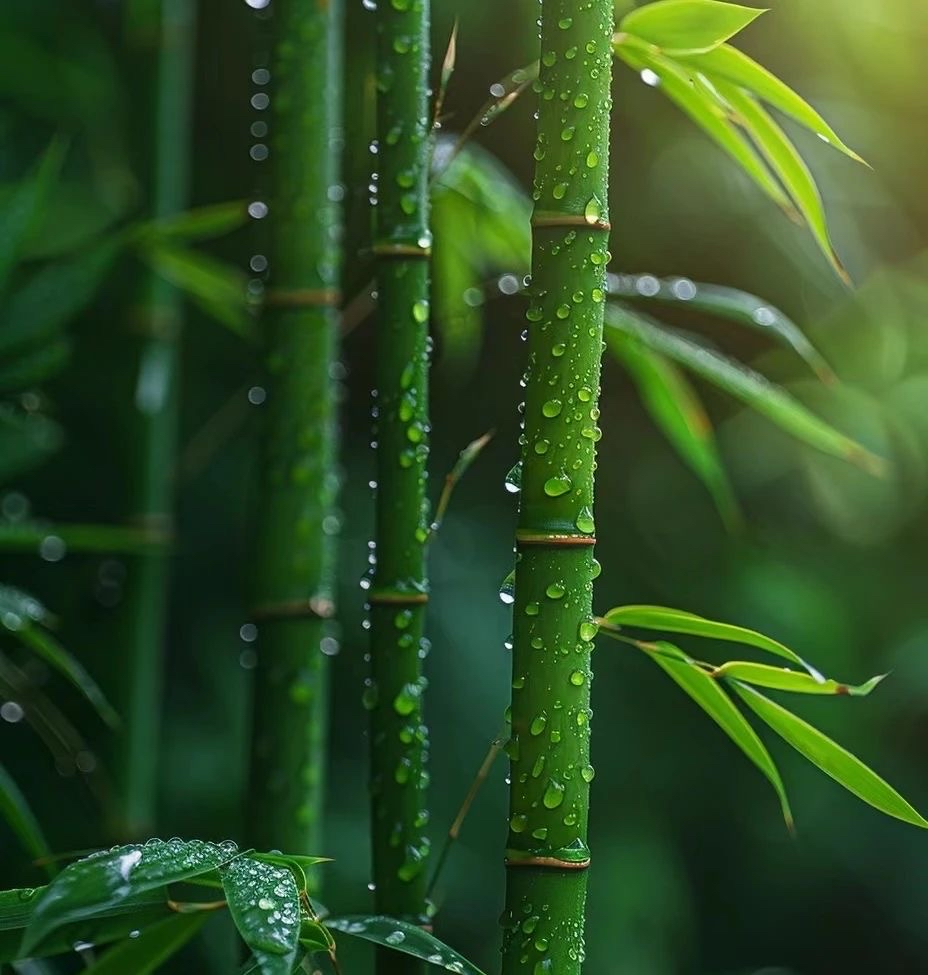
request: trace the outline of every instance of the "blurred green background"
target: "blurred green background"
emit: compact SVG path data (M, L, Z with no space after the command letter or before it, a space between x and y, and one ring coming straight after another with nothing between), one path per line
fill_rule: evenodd
M674 274L748 289L771 300L805 328L844 380L836 389L819 387L796 360L733 326L676 319L765 371L893 465L880 481L797 444L711 390L705 395L749 526L742 538L727 537L702 486L653 429L624 373L608 362L603 385L598 501L599 611L621 603L662 603L758 627L848 682L893 671L872 699L801 702L797 708L883 774L923 810L928 809L928 206L923 179L928 107L921 95L928 22L916 0L779 0L738 42L813 103L874 169L868 172L800 131L795 136L821 183L836 243L859 290L844 292L805 232L789 224L661 95L616 63L611 205L613 270ZM634 651L603 642L595 654L594 782L587 966L590 975L813 975L928 972L928 843L923 835L860 804L777 741L770 744L792 797L799 837L788 837L769 786L692 703ZM179 517L167 650L159 833L220 839L240 836L250 655L240 629L246 621L258 434L259 354L234 334L192 309L184 339L182 453L177 474ZM428 712L432 717L432 820L437 843L501 722L509 692L508 611L496 594L511 565L515 505L502 480L516 458L522 316L519 298L498 298L484 305L485 327L468 368L438 351L432 412L434 488L465 443L492 427L497 434L458 492L433 553ZM0 15L0 183L17 180L57 132L70 137L64 187L34 248L35 259L68 243L94 213L101 224L143 211L145 161L129 150L150 109L119 28L121 0L5 0ZM43 407L63 425L65 442L47 461L2 483L2 517L118 522L125 510L132 376L126 349L135 270L128 263L73 326L70 365L43 390ZM334 665L329 812L325 900L342 912L368 909L363 599L373 471L368 429L373 324L367 320L346 336L342 355L341 646ZM253 70L268 63L267 13L238 0L200 0L194 145L193 203L260 198L267 174L252 158ZM0 577L39 595L59 617L59 634L103 682L119 670L120 559L45 551L0 556ZM495 969L505 833L505 769L500 762L476 804L438 892L437 934L489 971ZM452 132L478 111L492 83L536 56L536 0L435 0L433 37L439 57L458 17L458 66L445 104ZM104 843L105 767L85 773L55 763L22 720L0 723L0 756L30 798L56 850ZM476 138L528 185L532 166L533 106L528 96ZM106 736L58 678L32 668L96 754L107 754ZM261 247L261 224L258 220L210 248L244 270ZM2 887L39 881L5 828L0 828ZM227 971L233 962L219 934L181 961L179 971ZM345 975L365 971L366 956L345 954ZM361 44L371 24L360 17L348 45Z

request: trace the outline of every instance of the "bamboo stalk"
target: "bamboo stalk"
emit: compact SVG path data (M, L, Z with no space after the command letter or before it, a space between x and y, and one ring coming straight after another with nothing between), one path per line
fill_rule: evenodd
M126 730L119 744L120 833L133 837L148 836L154 829L163 653L170 572L169 553L155 549L129 559L123 612L125 623L125 679L118 699ZM180 350L183 298L176 289L154 273L148 273L133 326L140 342L135 390L134 453L130 458L131 523L146 532L169 537L173 520L173 480L178 434ZM155 219L176 215L188 205L196 0L157 0L129 6L129 26L143 44L150 38L157 54L151 213Z
M296 853L319 854L322 840L327 704L326 644L333 603L336 402L332 374L338 343L339 225L338 150L341 11L339 3L320 4L315 0L275 0L273 12L276 53L271 75L272 141L272 190L269 210L271 283L264 319L268 346L265 451L257 545L254 614L258 630L247 835L249 843L261 849L277 848Z
M532 285L528 318L528 364L515 582L510 758L511 782L503 956L503 975L575 975L582 970L589 788L593 773L589 755L590 652L596 629L590 610L595 576L593 502L600 368L608 236L607 205L612 17L612 0L543 0L533 225Z
M371 710L372 845L376 911L421 923L426 923L426 860L430 844L425 834L428 736L422 717L424 626L427 592L425 549L430 531L426 493L428 442L428 347L430 235L428 217L428 179L431 147L428 96L429 46L429 0L396 0L377 4L377 55L378 198L374 247L379 307L375 415L377 450L376 565L371 592L371 682L366 699ZM419 971L421 965L386 949L377 954L378 975Z

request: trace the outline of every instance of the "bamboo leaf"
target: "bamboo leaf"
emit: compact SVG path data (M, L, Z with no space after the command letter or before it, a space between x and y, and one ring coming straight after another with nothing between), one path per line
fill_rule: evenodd
M793 830L793 818L783 784L777 768L767 750L751 726L719 684L704 670L685 657L678 648L663 641L658 641L654 644L641 643L637 644L659 666L711 717L765 776L773 787L780 801L783 815L788 828ZM675 654L679 654L685 659L674 659ZM653 647L663 652L653 653Z
M690 337L665 327L651 317L611 303L606 309L607 341L615 341L610 332L615 329L637 338L646 346L683 366L766 417L794 437L828 454L842 458L876 475L882 475L885 470L885 462L814 414L788 393L751 369L728 359Z
M288 854L252 853L250 857L261 862L290 869L295 876L300 893L306 891L308 885L306 871L319 864L331 862L330 858Z
M51 143L30 174L8 192L0 205L0 280L0 294L4 291L20 253L25 246L36 223L41 218L64 161L66 147L64 142L56 139Z
M165 543L163 536L156 530L115 525L68 523L56 523L29 520L25 521L0 521L0 551L15 552L34 552L38 550L42 542L50 536L60 538L68 552L113 553L126 553L149 552L163 547Z
M725 44L705 53L681 56L681 61L691 68L700 71L711 79L723 79L748 90L763 101L782 112L812 131L827 143L852 158L867 165L864 159L845 144L817 111L792 89L767 69L733 46Z
M0 403L0 482L6 481L25 472L48 458L62 444L63 434L59 425L41 413L27 413L6 403Z
M714 49L753 22L764 10L716 0L660 0L632 10L621 21L619 29L635 36L668 52L702 52Z
M928 822L895 790L879 776L852 754L802 719L745 684L734 682L732 686L744 702L767 724L807 759L849 791L885 814L923 828L928 828Z
M36 860L50 858L51 852L40 825L26 798L15 781L4 767L0 764L0 815L8 824L19 840L21 845L31 858ZM54 876L54 870L46 863L46 870L50 876Z
M247 306L244 276L237 268L202 253L174 244L159 243L141 248L141 255L156 273L188 295L207 315L225 325L238 335L249 339L253 337L253 323Z
M628 301L645 304L653 303L679 306L705 313L769 334L785 345L793 349L816 373L822 381L830 384L836 381L835 374L824 358L798 326L780 310L762 299L739 289L693 281L683 277L660 278L649 274L609 274L607 280L609 295Z
M792 219L796 219L793 205L763 161L716 101L703 90L695 87L692 75L676 61L644 49L638 49L626 39L615 43L614 51L636 71L651 70L656 75L665 94L735 161L742 170Z
M446 476L445 483L437 504L432 524L430 528L430 538L437 532L442 522L454 491L458 483L492 438L494 432L490 431L468 444L460 453L452 469Z
M164 242L190 242L201 241L225 235L245 225L249 218L246 201L236 200L194 208L172 216L146 222L135 228L140 239L152 239Z
M247 856L232 860L222 871L222 881L231 916L241 936L253 954L261 975L290 975L296 961L301 925L299 895L295 879L290 869Z
M841 279L849 285L850 279L831 242L820 192L808 167L795 147L783 131L750 93L726 81L714 80L713 84L721 97L728 103L736 114L738 122L743 126L777 175L809 226L818 245Z
M614 608L603 615L609 625L677 633L737 643L753 647L786 659L803 667L817 680L822 680L821 676L795 652L778 641L756 631L732 624L713 621L685 611L666 607L650 605L630 605Z
M818 680L810 674L747 661L730 661L713 670L711 676L717 679L724 678L771 689L803 694L843 696L867 696L887 675L878 675L859 685L850 685L830 679Z
M104 277L109 273L122 246L120 241L111 239L101 244L90 248L76 257L49 264L38 271L10 297L3 311L4 324L0 336L0 354L6 356L12 350L28 343L35 343L46 340L65 325L93 300Z
M479 969L427 931L410 923L381 915L351 915L327 919L325 923L328 928L384 946L427 962L431 965L462 975L484 975Z
M34 909L23 939L22 953L27 956L58 929L65 925L124 907L132 907L147 894L163 891L166 886L215 870L238 854L234 843L216 844L197 840L187 841L173 840L150 840L144 844L130 844L94 854L69 865L45 889Z
M71 346L67 339L59 339L34 348L30 348L21 354L13 356L7 363L0 365L0 392L11 393L39 384L61 371L69 358Z
M680 370L665 358L652 352L639 343L616 341L609 346L629 373L649 414L677 452L707 488L723 520L729 529L736 529L741 523L741 513L720 458L711 423L695 392Z
M120 726L119 716L106 698L99 686L79 660L65 649L52 635L20 617L21 622L11 627L5 612L2 621L7 629L11 629L16 640L40 657L53 668L62 674L85 698L94 708L102 720L113 729Z
M176 914L140 931L136 936L114 946L104 953L100 960L83 970L85 975L150 975L188 943L197 933L208 917L205 912L184 914Z

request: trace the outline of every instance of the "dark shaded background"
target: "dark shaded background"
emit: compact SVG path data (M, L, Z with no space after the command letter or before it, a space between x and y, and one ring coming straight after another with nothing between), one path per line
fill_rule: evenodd
M795 134L821 184L838 246L860 290L846 296L805 233L791 226L663 97L617 63L612 168L613 268L679 275L746 288L769 298L809 330L846 384L822 390L793 359L734 327L685 320L787 385L835 423L895 463L891 477L878 481L795 443L710 390L705 393L750 530L741 539L727 538L702 487L650 426L625 376L611 363L605 369L598 497L599 610L624 602L663 602L762 628L843 680L894 672L872 699L802 702L798 709L882 772L923 810L928 809L928 506L928 367L925 158L928 107L921 95L928 22L916 0L779 0L739 43L810 99L874 168L868 172L802 132ZM602 644L596 652L593 808L587 970L591 975L911 973L928 970L928 844L924 835L857 802L777 741L771 742L798 815L798 840L788 838L769 786L697 709L634 651ZM179 479L179 529L168 650L159 833L221 839L240 835L249 651L238 632L247 618L250 532L260 407L249 406L245 390L261 381L256 350L193 311L185 338L183 442ZM488 303L484 341L471 371L438 356L432 416L435 487L464 444L491 427L497 436L461 487L433 553L429 672L435 838L449 823L488 744L499 731L508 694L507 611L495 593L511 565L515 509L502 480L515 458L522 349L519 298ZM16 179L57 130L75 128L71 170L86 175L101 206L141 207L122 137L146 123L147 105L116 28L119 0L5 0L0 29L0 180ZM330 812L326 900L341 911L367 910L366 761L361 577L371 523L368 411L372 370L370 321L348 334L344 345L340 653L335 659ZM34 513L58 519L117 521L124 511L130 375L122 338L133 283L119 274L76 327L72 365L48 390L68 442L50 462L3 489L28 498ZM249 159L253 67L266 63L266 21L240 0L202 0L196 115L194 202L259 197L263 168ZM438 934L489 971L494 970L505 833L505 770L500 763L475 807L439 891ZM460 19L458 66L447 101L453 128L477 111L491 83L535 56L535 0L436 2L433 37L440 54L455 17ZM101 596L101 580L120 577L114 560L74 555L54 563L25 555L2 557L3 578L39 594L61 619L61 637L104 679L119 668L118 601ZM0 726L0 753L31 799L56 849L104 843L98 806L79 775L61 776L23 723ZM27 40L88 78L97 122L82 127L62 117L61 79L50 76L47 90L15 84ZM532 162L533 106L528 97L478 137L527 184ZM220 932L177 970L227 972L233 963ZM219 241L214 252L244 267L260 245L260 226ZM37 880L5 831L0 833L4 886ZM53 687L56 698L93 741L98 729L65 687ZM364 972L367 957L346 955L345 975ZM64 208L48 234L66 231Z

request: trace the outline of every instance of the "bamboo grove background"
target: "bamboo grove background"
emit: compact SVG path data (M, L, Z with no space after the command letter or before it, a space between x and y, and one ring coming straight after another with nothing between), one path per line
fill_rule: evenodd
M917 97L928 29L914 1L779 0L774 19L747 32L743 45L812 100L875 167L871 174L834 154L810 153L843 254L860 292L849 300L802 233L786 224L659 95L617 67L611 169L612 254L618 267L723 282L763 294L802 322L852 389L822 390L788 357L742 331L719 329L718 341L790 386L835 423L898 461L898 476L881 483L795 445L760 420L709 394L727 465L752 529L741 541L727 536L702 488L654 432L623 373L608 361L604 371L596 514L599 604L659 602L753 623L853 678L893 669L896 675L865 710L840 711L815 701L804 710L925 806L928 735L928 616L924 608L928 522L928 352L924 324L928 206L921 188L927 109ZM596 651L594 760L597 772L589 827L597 858L589 877L587 952L590 973L693 973L915 971L928 968L925 876L928 851L919 835L854 803L813 770L785 754L800 831L797 843L787 836L762 782L709 723L632 654L605 644ZM169 602L157 833L244 838L247 690L253 665L254 519L259 496L257 418L262 396L252 348L191 308L182 338L177 535ZM515 506L502 484L516 457L523 305L495 297L484 306L487 334L456 357L439 341L430 403L432 471L448 470L463 445L492 427L497 435L464 480L429 556L433 596L428 613L433 836L449 824L508 704L511 662L504 645L511 622L496 592L511 567ZM137 108L151 99L151 68L111 30L113 3L38 0L13 12L0 40L0 179L16 178L62 126L55 86L89 76L87 125L76 138L104 173L101 192L116 211L134 194L127 160L151 134ZM368 909L366 713L361 705L368 642L358 581L366 569L372 527L369 392L376 382L370 321L344 336L339 376L343 436L337 579L340 631L327 644L333 693L326 831L326 898L342 910ZM116 522L132 510L131 452L139 439L129 411L138 338L124 329L125 313L144 285L138 274L117 277L76 325L71 362L50 389L67 439L49 463L3 487L0 514L15 521L25 496L35 514L57 520ZM265 197L268 177L260 160L261 70L271 66L271 31L259 12L244 5L200 0L190 197L196 204ZM117 699L123 690L123 560L45 550L46 557L3 555L4 576L42 594L61 621L61 634ZM495 970L507 801L500 762L472 813L437 893L440 935L488 970ZM458 16L458 67L445 105L451 132L478 110L490 84L537 54L537 4L435 1L431 36L438 59ZM2 761L28 790L55 848L74 849L97 843L103 776L56 768L21 723L4 719ZM476 137L530 186L535 122L527 99ZM269 232L258 219L210 249L261 279ZM48 72L48 89L17 85L33 44L73 71ZM107 739L64 692L60 702L88 739L87 752L107 756ZM4 832L0 847L5 885L33 880ZM348 61L361 58L371 21L351 10ZM233 965L219 940L206 957L180 964ZM69 232L65 202L45 233L50 241ZM346 972L367 963L344 952ZM97 43L100 30L116 60Z

